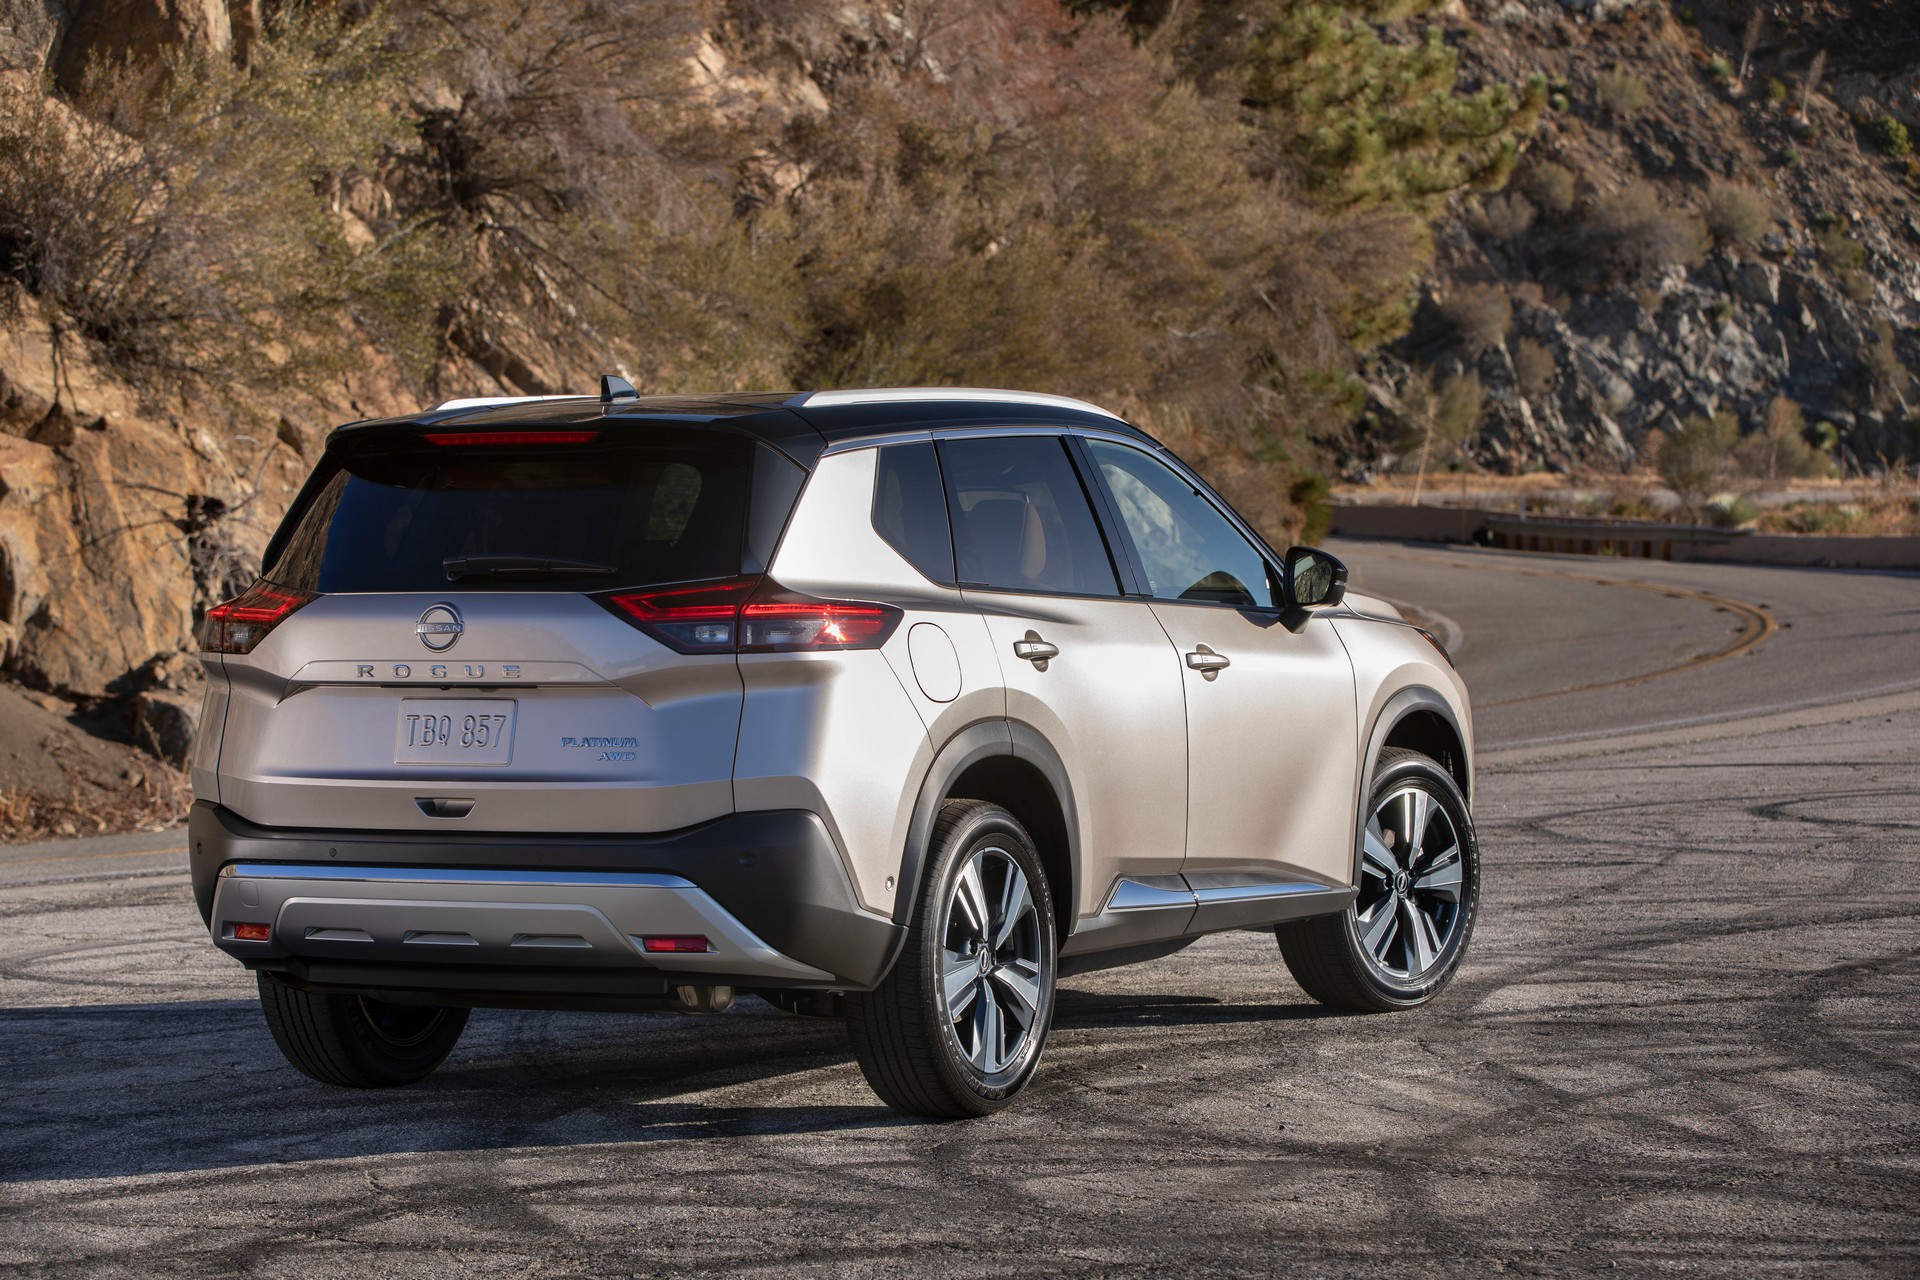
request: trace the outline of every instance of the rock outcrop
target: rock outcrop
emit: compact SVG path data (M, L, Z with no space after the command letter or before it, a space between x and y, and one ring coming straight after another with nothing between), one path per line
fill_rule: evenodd
M1551 165L1566 177L1560 209L1514 192L1492 199L1462 196L1434 227L1438 252L1412 332L1379 359L1369 380L1374 424L1343 461L1347 476L1361 479L1397 462L1406 433L1398 395L1415 369L1477 376L1486 393L1485 427L1470 449L1481 465L1508 472L1577 466L1624 467L1643 456L1650 432L1670 430L1690 415L1732 411L1752 427L1777 395L1796 401L1810 423L1830 423L1842 460L1863 468L1920 456L1920 401L1903 370L1920 370L1920 186L1899 159L1875 149L1868 111L1914 112L1920 69L1856 57L1800 124L1797 89L1767 89L1798 77L1821 32L1795 28L1792 39L1763 45L1748 86L1734 87L1712 60L1729 47L1735 15L1703 2L1699 28L1684 26L1662 6L1507 0L1462 11L1485 24L1455 32L1464 63L1499 81L1539 67L1554 85L1554 104L1520 161L1515 187L1525 191L1529 166ZM1611 247L1588 217L1594 206L1633 184L1649 185L1702 249L1607 275L1591 259ZM1505 333L1479 350L1449 329L1445 304L1463 290L1499 291L1512 311ZM1704 214L1715 190L1730 187L1745 193L1761 226L1709 237ZM1608 104L1599 73L1610 66L1638 81L1644 102Z

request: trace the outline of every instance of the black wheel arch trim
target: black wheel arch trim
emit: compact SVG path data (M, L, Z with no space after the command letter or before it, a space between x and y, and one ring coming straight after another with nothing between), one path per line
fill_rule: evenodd
M1058 753L1041 733L1023 722L998 719L977 722L958 731L941 747L923 779L909 825L892 918L903 926L913 908L933 827L954 783L972 766L994 757L1011 757L1034 767L1047 783L1060 810L1066 837L1066 859L1072 882L1064 886L1050 885L1057 903L1065 901L1070 908L1081 871L1077 814L1070 777ZM1069 910L1061 941L1071 932L1073 913Z
M1358 884L1364 814L1372 790L1380 756L1395 728L1415 713L1434 713L1442 719L1462 746L1462 768L1467 780L1460 790L1471 804L1472 764L1464 745L1467 740L1452 705L1438 692L1430 687L1417 685L1401 689L1388 700L1377 715L1369 732L1355 797L1355 829L1349 885Z

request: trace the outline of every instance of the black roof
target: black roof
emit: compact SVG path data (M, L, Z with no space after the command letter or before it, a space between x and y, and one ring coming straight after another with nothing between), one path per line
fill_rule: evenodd
M736 393L633 397L604 402L596 396L516 400L424 410L418 413L349 423L335 429L334 438L394 428L452 427L487 429L508 427L661 422L701 423L746 432L810 466L828 444L919 429L1027 425L1095 426L1155 444L1144 432L1096 408L1057 398L968 390L949 400L930 388L899 398L885 398L885 392L840 394L860 397L849 402L830 392L816 400L801 393Z

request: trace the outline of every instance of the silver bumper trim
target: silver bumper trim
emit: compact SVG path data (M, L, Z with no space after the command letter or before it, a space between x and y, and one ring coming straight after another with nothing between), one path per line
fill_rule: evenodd
M830 981L835 976L774 950L692 881L669 874L239 863L223 867L216 881L211 926L216 944L241 959L290 955L314 958L379 959L437 964L578 965L646 968L693 979L704 973L775 980ZM705 952L646 952L640 938L663 935L705 935L711 948ZM256 943L232 937L234 923L269 924L270 940Z

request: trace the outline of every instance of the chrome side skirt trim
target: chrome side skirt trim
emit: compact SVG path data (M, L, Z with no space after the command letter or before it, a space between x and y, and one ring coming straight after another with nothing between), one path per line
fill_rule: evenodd
M1116 878L1102 913L1082 920L1060 949L1062 957L1073 957L1241 928L1260 927L1344 910L1354 900L1354 889L1306 881L1270 881L1270 872L1219 870L1182 875Z

